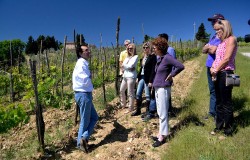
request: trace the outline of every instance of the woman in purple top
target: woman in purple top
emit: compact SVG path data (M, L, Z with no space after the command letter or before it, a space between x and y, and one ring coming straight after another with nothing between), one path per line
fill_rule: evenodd
M153 83L153 87L155 88L155 93L157 109L157 113L159 116L159 123L160 123L158 136L153 138L155 141L153 145L151 146L156 147L157 147L161 145L165 142L166 138L169 134L168 129L168 117L169 101L171 90L172 81L172 77L176 76L177 74L181 72L184 68L183 64L171 56L172 55L167 54L168 44L167 40L161 37L159 37L152 41L153 47L153 49L155 53L159 58L158 57L157 63L155 67L155 75ZM172 69L174 66L174 70Z

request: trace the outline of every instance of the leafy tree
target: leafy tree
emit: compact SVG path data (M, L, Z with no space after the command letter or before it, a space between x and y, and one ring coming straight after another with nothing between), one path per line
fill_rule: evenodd
M87 45L87 42L86 44L85 39L83 35L81 34L79 35L78 33L76 36L76 45L80 45L80 41L81 39L81 44L83 45ZM80 37L81 37L82 38L80 38Z
M56 41L54 36L51 37L51 42L50 47L54 49L54 50L58 50L59 49L58 46L57 41Z
M0 42L0 61L6 61L9 53L9 48L10 44L9 41L4 41Z
M240 36L241 37L237 37L237 42L244 42L244 38Z
M250 34L245 35L245 38L244 39L246 43L250 42Z
M54 36L50 37L51 36L47 36L45 40L46 48L44 49L48 49L53 48L55 50L59 49L58 48L58 44L57 46Z
M10 58L11 60L10 53L10 41L8 40L4 40L6 41L1 41L0 44L0 61L3 61L3 64L7 64L10 65ZM22 53L25 47L25 43L23 42L19 39L15 39L11 41L11 48L13 61L15 64L16 60L15 62L14 60L18 58L19 53L20 53ZM20 58L24 59L24 57L20 54L21 57Z
M144 39L143 43L144 43L153 39L153 37L151 37L146 34L144 37Z
M41 40L42 42L42 52L46 49L54 48L52 49L57 50L61 47L60 46L62 43L57 40L56 41L54 36L51 36L53 37L47 36L45 37L44 35L40 35L37 39L38 48L40 51L41 45Z
M61 42L57 40L56 41L57 49L62 49L64 47L62 43L63 42Z
M34 40L32 36L29 36L28 41L26 45L25 53L28 54L37 54L39 50L38 48L38 44L37 41Z
M38 46L39 51L41 47L41 40L42 42L42 53L47 47L45 41L45 36L41 35L37 38L37 41L36 39Z
M204 31L206 30L203 23L202 22L198 29L198 31L195 36L198 41L202 41L202 42L206 43L210 40L209 39L210 34L209 34Z

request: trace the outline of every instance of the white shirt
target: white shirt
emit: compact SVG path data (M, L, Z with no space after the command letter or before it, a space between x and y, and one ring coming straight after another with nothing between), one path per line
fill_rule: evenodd
M137 76L136 68L137 66L138 59L138 55L134 55L133 57L128 57L124 60L123 65L124 70L123 77L126 78L136 78ZM132 67L133 69L131 72Z
M91 75L88 64L89 65L88 61L83 58L79 58L75 66L72 77L73 86L73 90L75 91L82 92L92 92L93 88L93 85L91 79Z

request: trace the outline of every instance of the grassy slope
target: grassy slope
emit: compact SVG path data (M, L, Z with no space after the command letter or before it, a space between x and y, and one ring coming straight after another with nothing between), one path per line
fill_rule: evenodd
M164 159L225 159L250 159L250 89L250 83L249 85L250 74L249 70L250 66L250 58L247 58L239 53L240 51L246 52L246 51L250 52L250 48L242 48L244 49L239 49L236 60L237 72L241 77L241 86L233 89L234 113L237 126L236 134L231 137L226 137L224 140L221 135L212 136L209 134L215 126L214 121L211 119L205 122L202 118L208 111L209 100L208 83L207 85L206 69L203 65L203 70L200 76L193 85L191 92L185 101L183 105L185 108L180 115L182 120L191 120L186 121L186 125L177 131L174 137L169 141L169 148L165 152L162 157ZM203 62L200 64L205 64L206 56L202 56L197 59ZM191 117L193 118L186 118Z

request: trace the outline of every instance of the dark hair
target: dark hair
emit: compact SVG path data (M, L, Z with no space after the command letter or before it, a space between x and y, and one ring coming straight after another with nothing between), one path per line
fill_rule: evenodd
M84 46L88 46L86 45L77 45L76 48L76 52L78 60L81 56L81 54L83 51L81 47Z
M80 53L82 53L81 45L77 45L76 48L76 52L78 60L81 56L80 55Z
M164 38L168 41L168 34L164 33L162 33L157 36Z

